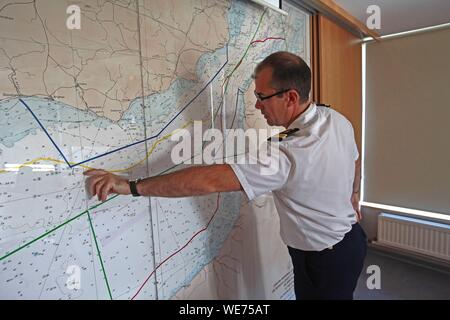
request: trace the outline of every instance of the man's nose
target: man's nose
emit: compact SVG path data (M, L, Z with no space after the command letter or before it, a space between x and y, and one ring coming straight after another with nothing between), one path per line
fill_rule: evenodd
M262 105L260 101L257 100L255 104L255 108L259 110L260 108L261 110Z

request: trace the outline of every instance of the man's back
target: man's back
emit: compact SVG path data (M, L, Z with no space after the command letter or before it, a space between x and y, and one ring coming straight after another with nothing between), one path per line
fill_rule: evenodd
M289 177L283 187L273 192L281 223L281 235L287 245L305 250L321 250L331 246L340 241L356 221L355 212L351 203L352 186L358 153L353 133L353 129L349 121L339 113L331 109L311 104L309 108L297 119L289 127L301 129L287 139L280 142L280 151L288 156L290 163Z

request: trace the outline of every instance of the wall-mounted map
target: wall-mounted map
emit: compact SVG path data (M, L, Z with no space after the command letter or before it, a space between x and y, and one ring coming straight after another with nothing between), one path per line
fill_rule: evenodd
M308 16L296 8L286 5L287 16L257 6L247 1L177 0L83 1L0 1L0 299L169 299L189 283L217 254L230 233L239 214L241 202L239 193L217 194L202 197L173 199L112 196L103 204L86 196L82 172L88 168L101 168L133 178L157 175L182 167L173 164L169 155L176 142L169 138L181 128L193 130L193 120L203 120L203 128L244 128L255 125L255 120L245 106L254 104L251 74L256 63L274 51L287 50L301 55L308 62ZM70 21L78 13L67 9L72 5L79 7L79 28L69 28Z

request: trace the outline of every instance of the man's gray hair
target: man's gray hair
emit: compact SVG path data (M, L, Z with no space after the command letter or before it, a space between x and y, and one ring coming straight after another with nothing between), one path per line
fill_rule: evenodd
M294 89L300 94L301 103L308 101L311 88L311 70L304 60L300 57L292 53L284 51L279 51L270 55L257 65L253 77L255 78L262 69L268 68L272 68L272 73L271 86L277 90Z

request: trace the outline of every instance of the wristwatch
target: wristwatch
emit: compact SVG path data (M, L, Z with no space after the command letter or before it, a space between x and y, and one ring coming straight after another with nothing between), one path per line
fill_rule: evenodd
M140 178L135 180L130 180L129 183L131 194L135 197L141 196L142 195L138 193L137 189L137 185L142 179Z

